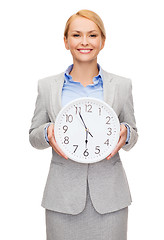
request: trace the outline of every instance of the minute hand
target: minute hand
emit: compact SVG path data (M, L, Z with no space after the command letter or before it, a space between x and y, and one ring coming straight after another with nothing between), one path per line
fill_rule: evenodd
M83 123L86 130L86 132L87 130L89 134L93 137L92 135L88 130L88 128L87 128L85 123L79 111L79 115Z

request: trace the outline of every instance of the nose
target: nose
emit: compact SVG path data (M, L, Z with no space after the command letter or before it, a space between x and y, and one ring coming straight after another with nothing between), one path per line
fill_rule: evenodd
M87 36L83 36L82 39L81 43L83 46L87 46L88 44Z

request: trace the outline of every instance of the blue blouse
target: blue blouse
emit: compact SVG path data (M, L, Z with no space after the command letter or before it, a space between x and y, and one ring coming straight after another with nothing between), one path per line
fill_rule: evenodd
M98 64L99 74L95 77L93 79L93 84L90 84L85 87L79 82L77 82L73 80L71 75L69 75L73 67L73 65L72 65L68 67L65 73L65 77L64 84L62 90L62 106L66 105L69 102L78 98L83 97L92 97L97 98L103 100L103 87L102 72L100 67Z

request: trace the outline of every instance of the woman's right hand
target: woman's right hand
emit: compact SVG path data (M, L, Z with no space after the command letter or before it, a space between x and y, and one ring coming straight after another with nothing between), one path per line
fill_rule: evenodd
M62 157L66 159L68 159L68 158L59 147L56 141L54 134L54 124L51 124L47 129L47 134L50 146L54 149L54 151Z

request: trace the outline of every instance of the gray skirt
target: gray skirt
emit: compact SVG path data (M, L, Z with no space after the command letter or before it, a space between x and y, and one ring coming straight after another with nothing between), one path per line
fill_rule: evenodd
M127 227L128 211L128 207L115 212L103 214L98 213L93 206L90 196L88 187L87 189L87 199L85 208L80 214L74 215L61 213L49 210L46 209L46 226L47 240L105 240L127 240Z

